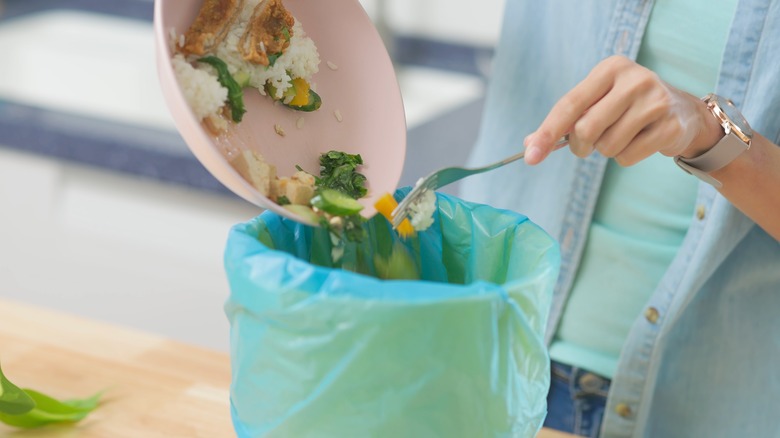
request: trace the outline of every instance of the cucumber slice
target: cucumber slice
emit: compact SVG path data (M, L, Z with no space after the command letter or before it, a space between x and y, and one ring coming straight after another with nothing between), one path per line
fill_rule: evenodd
M317 93L312 90L309 90L309 94L308 103L303 106L298 106L286 104L284 105L294 110L305 112L312 112L318 110L321 106L322 102L321 98Z
M293 110L305 112L312 112L317 110L321 107L322 103L321 97L317 93L310 89L309 92L308 103L303 106L297 106L288 104L284 104L280 99L279 102L283 105ZM276 88L272 85L266 82L265 89L268 96L275 100L278 100L274 97L276 94ZM293 86L286 90L284 96L287 97L294 96L295 91ZM291 95L286 93L292 93Z
M315 213L310 207L303 205L299 205L289 204L282 207L298 216L309 225L315 226L319 225L320 220L320 216Z
M346 216L358 213L364 208L358 201L339 191L331 189L324 189L311 200L311 205L329 214L340 216Z

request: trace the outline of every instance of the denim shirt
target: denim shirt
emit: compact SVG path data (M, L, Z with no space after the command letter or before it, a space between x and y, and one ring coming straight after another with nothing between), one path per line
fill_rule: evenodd
M686 236L676 256L629 333L613 379L602 429L604 437L780 437L780 244L722 197L713 187L700 182L695 213ZM653 0L627 0L533 1L507 0L503 29L494 65L480 134L470 161L473 166L494 161L521 150L524 136L536 129L558 98L583 79L600 60L615 53L635 59L652 6ZM597 152L583 160L562 149L537 166L513 165L466 180L461 195L467 199L521 212L555 236L561 244L562 264L547 332L549 342L557 326L581 256L607 160ZM727 41L715 92L733 100L756 131L777 144L780 139L780 0L740 0Z

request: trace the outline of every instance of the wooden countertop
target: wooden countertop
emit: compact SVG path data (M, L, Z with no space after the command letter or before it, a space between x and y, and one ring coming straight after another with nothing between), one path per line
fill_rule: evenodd
M196 437L208 438L235 437L230 419L229 404L230 364L228 355L166 339L154 335L19 303L0 299L0 358L5 374L19 386L33 388L61 399L80 398L105 390L103 404L83 421L73 426L44 428L39 430L19 431L0 425L0 436L19 438L39 437L44 438L137 438L142 431L145 438ZM566 438L570 435L544 429L537 438Z

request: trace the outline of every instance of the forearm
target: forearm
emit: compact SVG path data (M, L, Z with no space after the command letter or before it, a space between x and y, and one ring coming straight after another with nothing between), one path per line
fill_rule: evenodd
M755 134L750 149L743 153L736 159L723 168L711 173L712 176L722 182L723 186L719 190L724 197L776 239L780 242L780 148L761 135Z

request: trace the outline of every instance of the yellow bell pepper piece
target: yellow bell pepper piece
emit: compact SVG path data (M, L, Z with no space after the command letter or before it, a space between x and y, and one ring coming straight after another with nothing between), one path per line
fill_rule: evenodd
M296 78L292 80L292 84L296 92L294 98L290 101L290 105L297 106L306 106L309 102L309 96L310 84L304 79L300 78Z
M399 205L391 194L387 193L381 197L375 202L374 206L378 212L384 216L388 221L392 222L393 218L392 211ZM415 231L408 219L404 219L402 223L397 228L398 233L405 238L414 235Z

